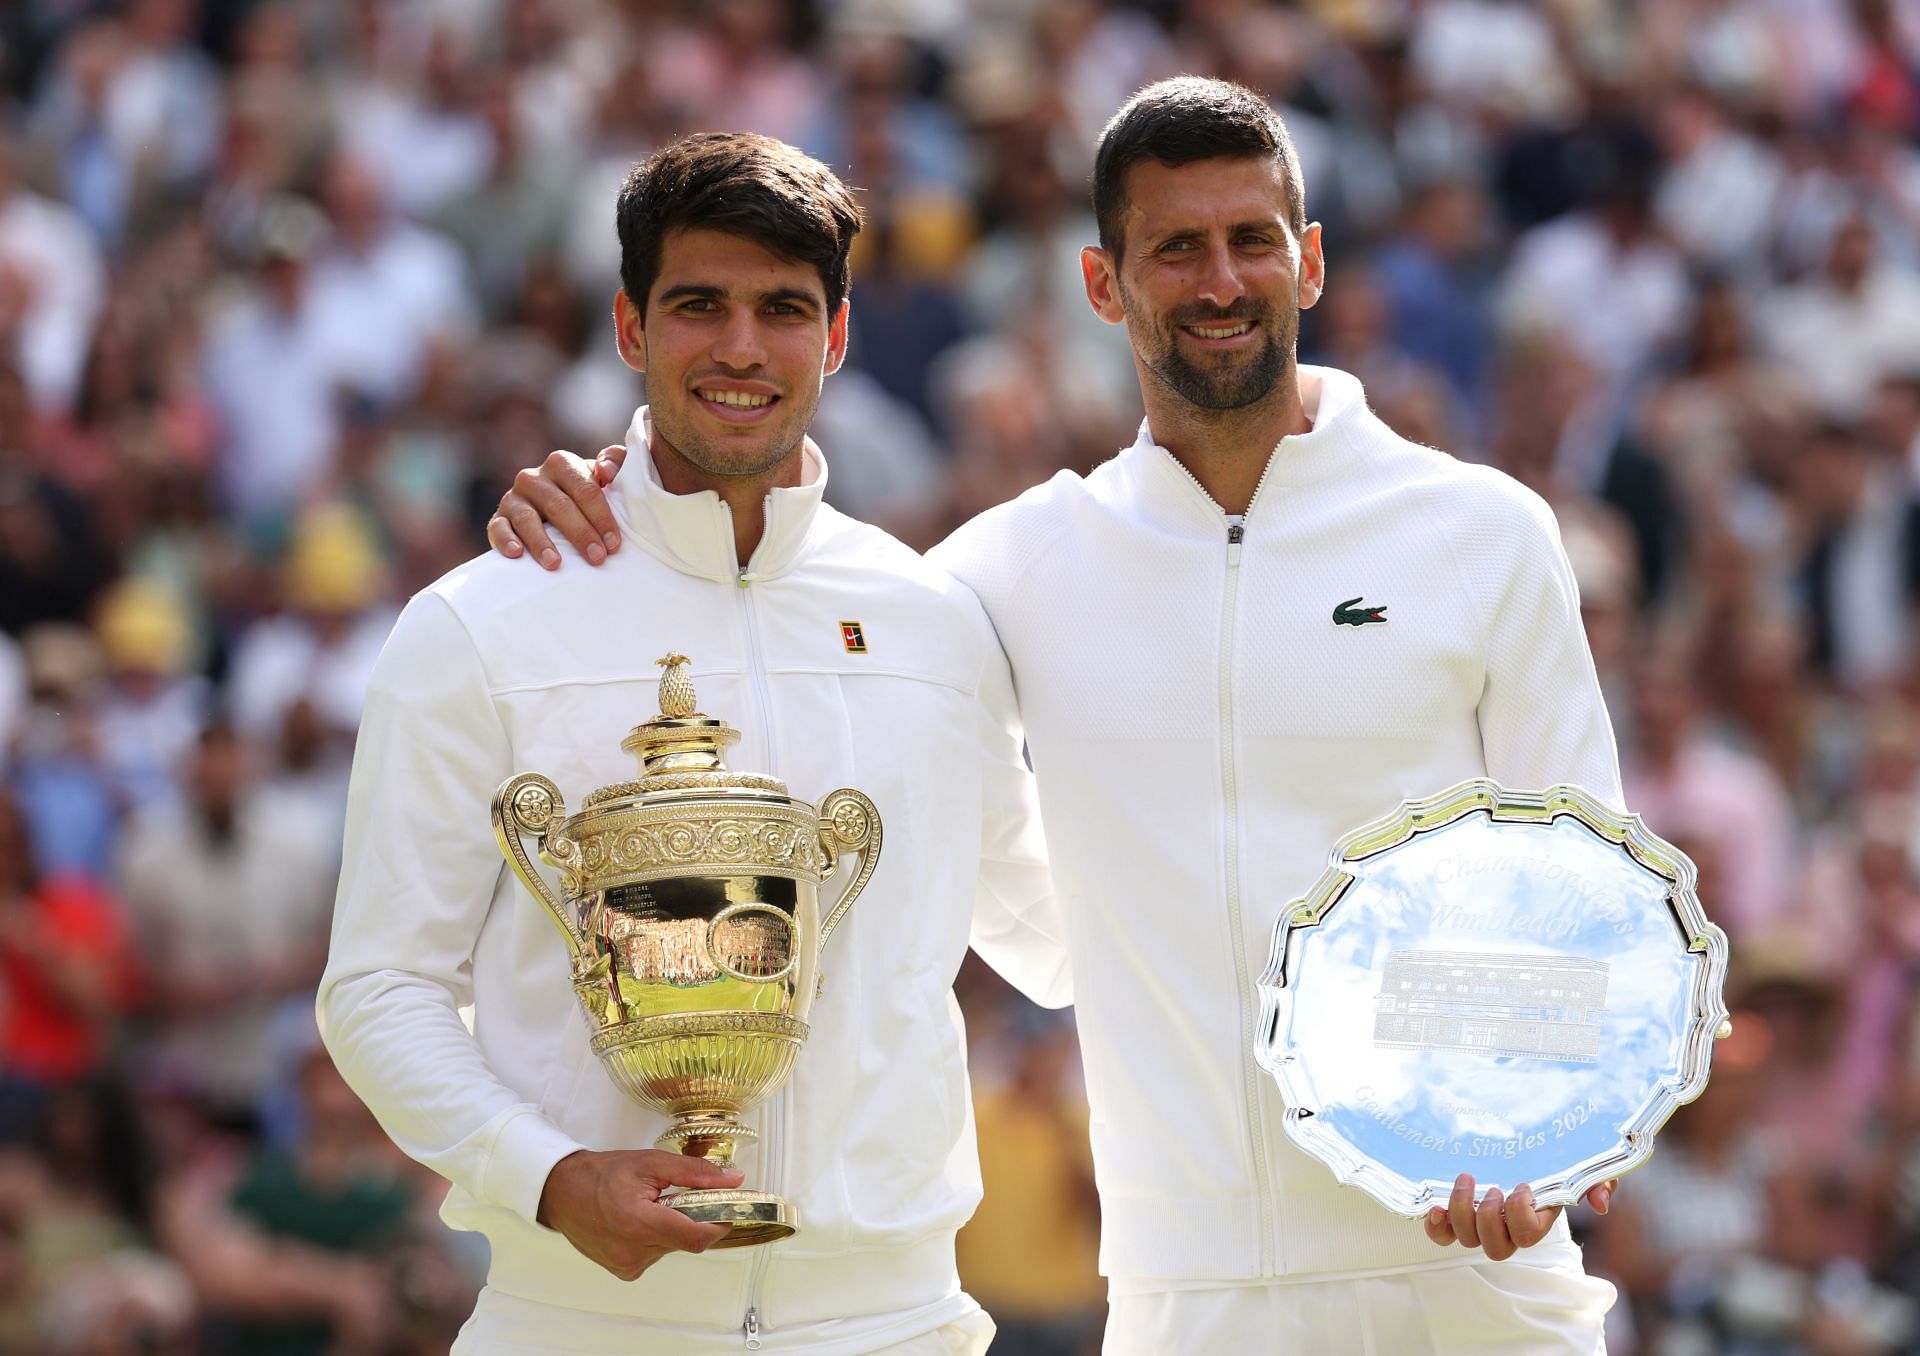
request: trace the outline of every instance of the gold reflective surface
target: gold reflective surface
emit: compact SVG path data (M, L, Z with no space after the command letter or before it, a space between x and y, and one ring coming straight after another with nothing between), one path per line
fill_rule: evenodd
M756 1136L739 1115L779 1090L791 1072L820 983L819 955L832 930L870 879L881 847L881 819L869 798L852 788L833 791L816 806L789 796L778 778L731 771L721 758L739 732L699 712L685 656L663 657L659 715L629 732L621 746L642 759L642 776L591 792L571 818L557 785L537 773L519 773L496 790L492 810L496 839L519 879L558 926L570 951L572 984L592 1030L592 1048L615 1083L638 1102L674 1119L655 1146L731 1165L737 1144ZM746 1246L790 1236L799 1227L791 1203L769 1193L741 1189L679 1193L664 1200L693 1218L735 1226L718 1247ZM823 918L819 890L848 853L857 857L849 882ZM526 841L561 880L557 893L533 864Z

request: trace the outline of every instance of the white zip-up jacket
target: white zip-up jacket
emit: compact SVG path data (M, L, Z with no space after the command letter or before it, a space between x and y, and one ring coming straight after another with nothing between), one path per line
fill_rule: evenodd
M1392 1215L1284 1141L1278 1087L1254 1064L1255 984L1285 905L1316 881L1337 838L1399 803L1484 774L1520 788L1571 780L1618 804L1616 753L1580 621L1574 584L1548 506L1505 475L1399 439L1368 410L1358 381L1340 371L1302 368L1312 431L1280 442L1244 518L1236 525L1143 426L1138 443L1085 478L1066 473L973 521L931 554L982 599L1012 665L1068 935L1103 1220L1102 1270L1126 1291L1476 1261L1481 1254L1435 1248L1415 1222ZM1335 624L1339 605L1381 610L1382 622ZM1564 1221L1544 1249L1565 1248Z
M636 1319L626 1352L742 1351L747 1329L764 1351L859 1352L935 1329L974 1309L957 1285L952 1243L980 1194L959 1015L950 988L970 935L1001 972L1045 1002L1068 1001L1031 780L1021 753L1006 662L974 597L900 543L821 504L826 468L809 443L810 484L769 495L765 534L744 572L736 567L730 512L715 494L669 495L656 479L642 409L628 437L633 463L610 497L627 547L598 570L577 561L554 575L489 553L453 571L410 602L375 671L355 760L330 959L318 999L323 1035L342 1072L401 1148L452 1181L443 1217L491 1241L490 1288L580 1314L582 1329L604 1334L608 1316ZM847 785L868 793L881 813L885 839L875 875L824 949L824 986L788 1088L747 1115L762 1137L738 1155L749 1187L781 1193L797 1205L802 1232L778 1245L665 1258L632 1284L617 1280L534 1220L548 1170L575 1149L649 1148L667 1120L625 1098L598 1064L568 979L566 948L545 913L504 867L491 830L490 799L501 780L524 769L551 776L574 809L589 790L637 775L620 738L657 711L658 655L687 653L702 708L743 731L729 765L778 775L804 800ZM867 650L852 653L842 623L857 623Z

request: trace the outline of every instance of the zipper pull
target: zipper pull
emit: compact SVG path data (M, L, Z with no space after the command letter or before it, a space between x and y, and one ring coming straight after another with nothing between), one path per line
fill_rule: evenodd
M761 1348L760 1329L760 1320L756 1306L750 1306L746 1313L743 1325L746 1347L750 1350L757 1350Z
M736 581L738 587L744 589L749 587L751 581L747 570L741 569L738 573Z
M1239 561L1244 534L1244 523L1230 523L1227 532L1227 563L1230 569L1237 568Z

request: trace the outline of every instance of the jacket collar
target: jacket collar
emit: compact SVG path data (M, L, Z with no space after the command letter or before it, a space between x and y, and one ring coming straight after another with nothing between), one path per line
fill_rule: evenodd
M627 471L613 482L609 499L622 532L672 567L701 578L731 581L744 576L736 559L731 509L711 489L683 496L664 489L652 455L649 407L641 406L634 415L626 437ZM754 580L777 577L791 570L801 554L827 484L827 466L818 446L808 437L803 443L803 484L771 490L766 499L765 530L745 569L744 577Z
M1251 509L1280 490L1303 488L1354 472L1354 460L1359 454L1352 439L1361 423L1370 418L1361 384L1352 374L1336 369L1302 364L1299 370L1305 411L1313 426L1308 431L1284 438L1274 447ZM1125 455L1152 484L1154 493L1183 503L1182 519L1192 519L1195 507L1206 510L1211 521L1223 515L1220 508L1172 453L1157 443L1147 422L1142 420L1136 442Z

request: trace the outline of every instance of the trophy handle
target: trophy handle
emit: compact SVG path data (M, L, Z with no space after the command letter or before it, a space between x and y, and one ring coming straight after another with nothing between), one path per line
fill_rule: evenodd
M497 789L492 802L492 818L496 840L519 880L548 913L566 939L571 954L577 962L586 952L585 940L570 919L563 903L535 868L521 839L531 834L544 855L550 830L566 816L564 801L555 783L536 773L522 773L506 781Z
M879 813L871 800L859 791L845 788L830 793L819 804L819 822L822 844L829 862L834 862L847 852L858 852L856 873L822 923L818 950L823 951L828 937L871 878L882 846L882 828Z

